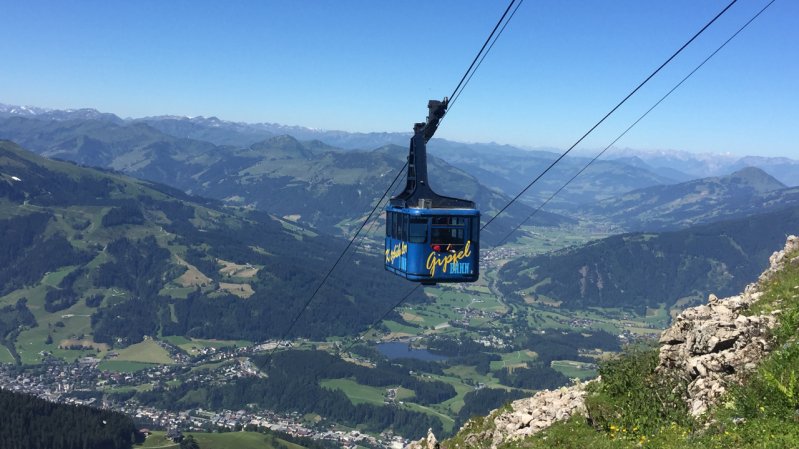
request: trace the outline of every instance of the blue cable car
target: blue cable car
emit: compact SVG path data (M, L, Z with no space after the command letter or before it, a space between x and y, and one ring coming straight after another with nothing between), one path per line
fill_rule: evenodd
M475 282L479 277L479 246L480 214L473 201L437 195L428 184L426 156L426 144L433 135L446 111L448 99L442 101L432 100L428 103L429 114L425 123L416 123L410 143L406 186L402 193L392 198L386 210L385 269L404 278L424 284L435 284L441 282Z

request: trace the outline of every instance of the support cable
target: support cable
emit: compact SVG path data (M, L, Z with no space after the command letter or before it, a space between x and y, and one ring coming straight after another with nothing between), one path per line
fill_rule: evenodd
M370 325L362 334L364 335L371 331L378 324L388 317L388 315L401 305L413 294L423 285L421 284L417 284L406 294L390 308L381 316ZM345 348L341 351L345 352L349 351L356 343L360 338L356 338Z
M476 71L475 65L488 44L513 6L516 0L511 0L508 6L477 54L452 93L449 98L455 98L457 93L459 96L459 89L462 90L461 87L463 84L474 67Z
M731 36L682 79L653 105L592 159L575 174L564 184L551 195L518 225L497 243L494 248L501 246L507 239L547 204L607 151L630 131L634 127L684 83L740 33L752 23L756 19L769 7L777 0L772 0L743 25Z
M371 222L367 227L365 232L361 235L359 240L346 262L350 262L355 255L362 247L364 243L372 233L376 224L380 221L380 214L375 214L372 218ZM400 182L397 187L393 187L400 176L394 178L394 181L389 186L388 190L394 195L396 194L398 189L403 186ZM391 200L389 199L381 200L379 203L378 209L382 209ZM400 173L406 169L404 165ZM368 216L366 220L370 220Z
M300 310L294 317L287 328L283 333L277 344L268 355L267 360L271 361L271 357L280 345L280 344L289 334L305 311L307 310L310 304L349 249L353 243L389 192L391 188L404 171L407 164L407 162L397 173L394 179L382 196L375 204L370 213L350 240L335 262L319 283L311 295Z
M278 349L279 345L290 333L300 318L305 312L316 295L338 265L345 255L387 194L396 181L408 165L407 161L396 175L395 179L387 189L379 201L375 205L369 214L331 268L327 272L312 294L304 304L297 315L292 319L288 327L279 340L278 343L268 355L268 360L271 360L272 355ZM461 91L465 88L464 82L470 77L470 71L473 75L473 68L476 70L475 64L480 60L481 56L491 40L498 29L513 6L516 0L511 0L508 6L477 54L469 67L454 90L452 96L459 95Z
M517 230L527 221L539 211L561 191L600 157L613 145L625 135L653 110L702 67L740 33L746 28L777 0L772 0L767 4L743 25L730 37L698 65L670 90L604 149L554 193L537 208L523 221L490 250L489 253L498 248ZM500 318L495 318L485 323L487 325L492 325L497 322Z
M469 75L464 84L462 89L456 94L453 91L453 95L450 99L447 110L451 111L453 105L459 97L483 62L488 54L504 31L506 27L515 15L524 0L519 0L519 2L513 10L507 21L505 21L496 37L491 43L483 54L473 71ZM447 116L445 115L441 121Z
M521 192L507 204L485 224L481 227L481 231L501 213L515 201L598 126L664 67L733 5L738 0L734 0L701 29L667 60L651 74L574 144L536 178ZM620 139L631 129L680 86L763 12L776 0L772 0L717 49L684 78L645 113L639 118L599 154L551 196L529 216L523 222L528 220L603 154L608 149ZM363 332L364 334L369 332L395 309L404 303L422 284L417 285ZM498 247L514 232L520 228L520 224L495 245L494 249ZM350 350L357 340L355 340L346 347L344 351Z
M646 84L689 45L730 8L738 0L732 0L726 7L707 23L675 52L625 97L570 147L563 153L511 200L504 206L490 219L481 227L481 232L490 224L512 204L516 201L539 180L568 154L591 133L631 97Z

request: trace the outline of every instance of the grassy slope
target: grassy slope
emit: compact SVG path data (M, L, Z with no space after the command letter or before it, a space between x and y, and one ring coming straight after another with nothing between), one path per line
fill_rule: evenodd
M368 386L359 384L353 380L345 379L329 379L320 381L320 385L329 389L338 389L344 392L354 405L364 403L379 405L383 404L386 391L386 388Z
M584 418L574 418L569 421L555 424L545 431L529 439L503 444L504 449L585 448L601 449L646 447L659 449L696 448L780 448L799 447L799 264L792 264L766 284L764 296L750 312L759 313L781 310L780 323L773 333L777 348L741 386L733 388L710 414L700 420L690 418L678 395L669 394L673 385L665 384L660 389L652 387L651 374L657 359L656 350L626 352L614 361L603 365L600 371L604 379L589 397L588 404L593 426ZM494 425L492 417L477 419L441 447L482 448L491 444L473 437ZM614 388L622 394L613 393Z
M118 355L115 360L147 363L160 364L172 364L174 363L169 356L168 352L151 339L148 339L138 343L127 347L119 351Z
M271 444L268 436L257 432L230 432L226 433L184 433L185 436L192 435L202 449L278 449L275 445ZM165 432L161 431L155 431L140 445L134 445L133 449L178 449L180 445L173 443L165 437ZM276 439L277 443L281 444L290 449L303 449L303 446L297 445L280 439Z
M497 287L509 298L521 293L522 299L533 298L555 302L562 301L562 307L579 310L594 306L634 308L643 315L643 307L656 308L663 304L670 307L683 298L690 298L702 303L709 292L721 295L735 294L744 287L746 281L759 275L773 248L783 243L786 233L793 231L799 213L799 209L792 207L778 212L755 215L746 218L687 228L679 231L654 234L635 233L612 236L589 244L550 254L518 257L508 262L500 272Z
M116 372L130 373L153 367L158 365L148 363L128 361L108 360L104 360L98 365L98 369Z

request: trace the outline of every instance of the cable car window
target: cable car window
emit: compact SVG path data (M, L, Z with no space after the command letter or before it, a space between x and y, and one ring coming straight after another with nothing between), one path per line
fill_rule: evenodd
M464 217L450 216L440 216L436 217L433 217L433 226L463 226L465 222Z
M403 214L401 217L402 220L400 224L400 240L407 241L408 241L408 216Z
M386 236L391 237L393 237L392 232L392 225L394 213L389 211L386 215Z
M427 240L427 234L428 228L427 219L423 218L410 218L409 239L409 243L425 243Z
M455 245L462 245L464 242L464 230L460 228L432 228L432 244L446 245L450 244Z
M391 232L392 238L397 239L399 238L399 234L398 230L400 219L400 214L395 213L393 218L392 221L392 230Z

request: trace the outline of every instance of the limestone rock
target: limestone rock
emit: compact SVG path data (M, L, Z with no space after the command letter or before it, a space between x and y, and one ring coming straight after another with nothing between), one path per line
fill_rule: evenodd
M428 429L427 437L417 441L413 442L406 446L406 449L439 449L439 444L434 434L431 429Z
M474 445L479 441L490 442L490 447L493 449L505 442L520 439L544 430L555 422L565 420L576 414L585 415L585 384L577 384L569 387L565 387L555 390L544 390L537 393L532 397L518 400L511 403L511 411L499 414L494 419L494 429L480 434L471 436L472 440L467 442Z
M677 373L689 381L686 400L692 415L700 416L725 393L729 383L739 381L744 374L755 369L759 361L766 356L771 349L771 343L768 338L768 331L775 326L777 321L774 314L763 316L746 316L741 314L762 297L761 286L788 263L799 263L799 257L786 261L786 254L799 249L799 238L790 235L783 250L775 252L770 258L770 266L760 277L758 283L748 285L741 295L721 299L709 294L708 304L687 309L680 314L669 329L664 332L659 341L661 346L657 371L666 374Z

